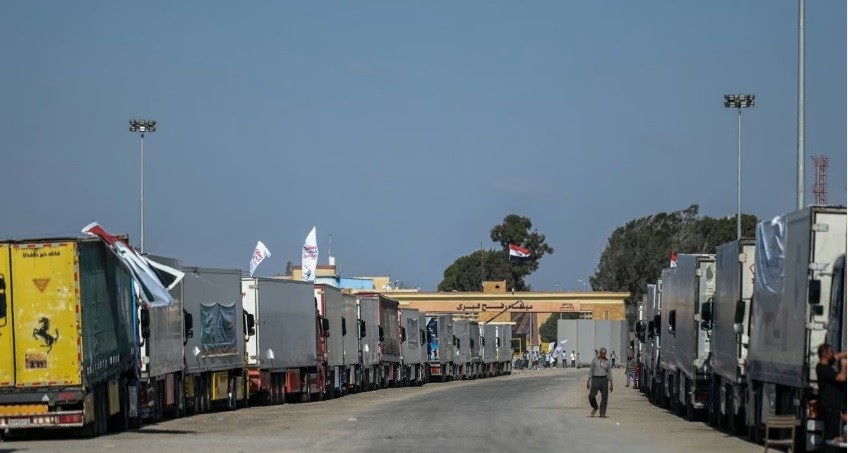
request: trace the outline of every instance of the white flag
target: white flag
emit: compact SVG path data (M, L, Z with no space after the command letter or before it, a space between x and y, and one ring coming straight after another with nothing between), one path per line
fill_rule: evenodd
M302 251L302 265L301 263L302 277L302 281L315 281L315 275L317 267L319 251L317 245L316 232L316 228L314 226L306 238Z
M271 254L267 247L260 241L258 241L250 262L250 276L252 277L256 269L262 261L266 258L271 256Z

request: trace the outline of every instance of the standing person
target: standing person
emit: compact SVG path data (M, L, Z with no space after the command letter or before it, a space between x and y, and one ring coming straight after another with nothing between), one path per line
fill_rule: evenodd
M613 350L610 357L611 361L611 365L614 370L616 367L616 363L617 357L615 351Z
M594 357L590 365L589 374L586 386L589 391L589 400L592 410L590 417L594 417L596 413L600 410L600 418L606 418L607 405L608 401L608 393L613 391L613 384L611 364L609 360L607 360L605 348L600 348L598 357ZM596 398L599 390L601 394L601 402L599 407Z
M627 382L626 387L630 387L631 381L634 388L636 387L636 362L632 356L627 356L626 369Z
M824 440L831 440L841 435L840 428L840 410L845 401L846 395L844 390L846 379L846 371L843 366L838 373L833 365L837 361L847 357L845 352L834 354L831 345L824 343L818 349L819 362L816 366L816 371L819 390L818 401L818 406L822 413L824 424Z
M572 368L576 368L575 356L575 352L576 351L572 350L570 356L571 366Z
M579 351L576 356L577 360L577 369L581 368L580 367L580 358Z

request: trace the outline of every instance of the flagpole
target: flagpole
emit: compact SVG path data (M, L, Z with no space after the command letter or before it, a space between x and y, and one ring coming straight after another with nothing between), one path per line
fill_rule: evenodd
M483 247L483 243L481 240L481 249L480 247L481 255L481 291L484 291L484 287L483 282L485 281L485 277L484 256Z

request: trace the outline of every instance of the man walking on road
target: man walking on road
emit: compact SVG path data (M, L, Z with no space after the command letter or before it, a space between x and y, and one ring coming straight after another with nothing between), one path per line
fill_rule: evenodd
M589 369L589 375L586 386L589 391L589 400L592 410L590 417L594 417L596 413L600 410L600 418L606 418L607 405L608 401L608 393L613 391L613 385L611 363L606 357L606 348L601 348L598 352L598 356L592 359ZM599 390L601 394L600 408L598 405L596 398Z

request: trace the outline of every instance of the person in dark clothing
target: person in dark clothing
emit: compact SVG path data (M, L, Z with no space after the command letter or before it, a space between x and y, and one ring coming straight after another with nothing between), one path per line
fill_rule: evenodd
M835 362L845 358L845 351L834 354L832 348L829 344L825 343L818 347L819 362L816 366L816 370L818 386L818 407L821 412L824 425L824 440L831 440L840 436L840 412L846 398L845 386L846 380L846 371L844 365L838 372L833 366Z

